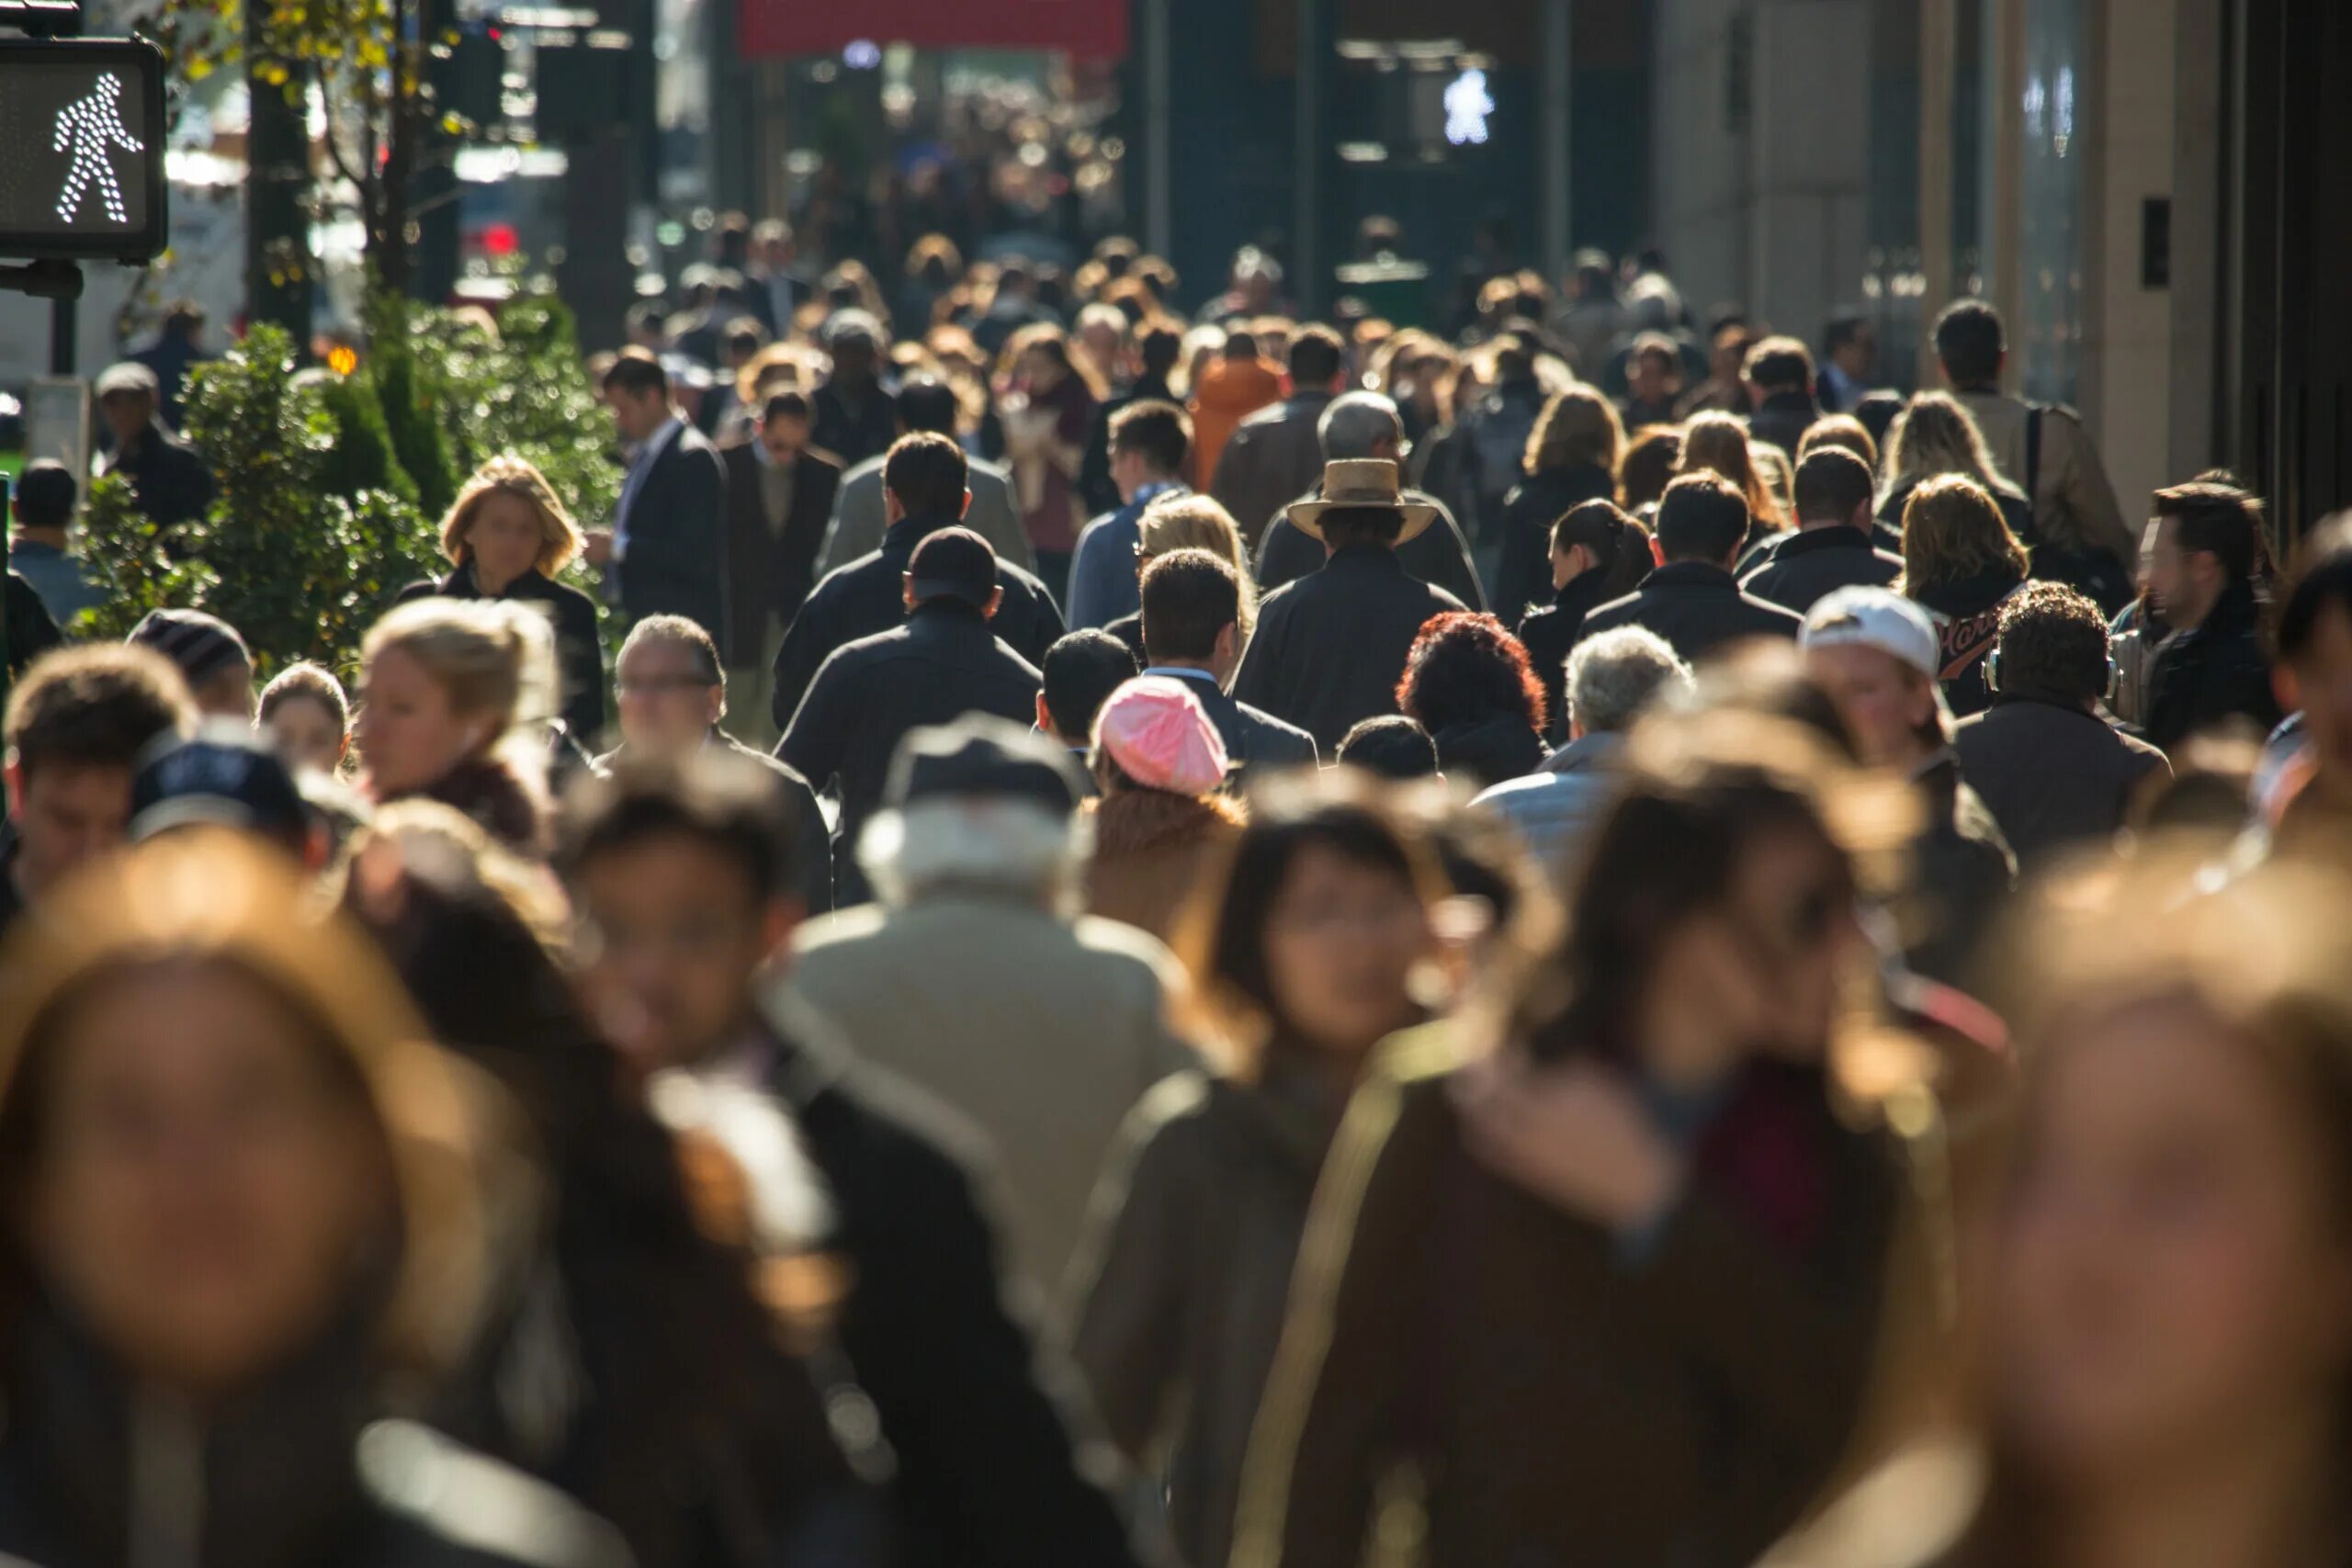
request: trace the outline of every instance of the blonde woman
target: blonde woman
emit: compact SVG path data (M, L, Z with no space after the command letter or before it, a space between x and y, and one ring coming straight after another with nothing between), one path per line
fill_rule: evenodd
M1506 497L1502 521L1502 552L1493 596L1494 612L1505 626L1516 626L1527 610L1549 604L1553 597L1548 555L1554 525L1573 508L1589 501L1614 499L1625 442L1615 406L1593 388L1579 385L1549 399L1531 433L1522 462L1523 479Z
M1878 515L1882 522L1899 525L1912 494L1925 481L1940 476L1956 475L1972 480L1990 496L2010 532L2021 539L2030 536L2030 510L2025 496L1998 473L1975 420L1957 400L1939 391L1915 395L1890 428L1882 458L1883 480Z
M1970 477L1947 474L1928 479L1911 491L1902 516L1904 571L1899 591L1929 612L1939 635L1942 688L1952 714L1962 718L1988 707L1991 697L1983 666L1997 637L2001 609L2027 581L2030 570L2027 551L2014 535L1990 492Z
M586 593L555 579L582 550L582 534L543 475L529 461L508 456L485 461L460 491L441 525L442 551L455 565L448 576L414 584L398 595L401 604L435 596L473 601L514 601L534 606L553 627L560 678L559 714L570 737L588 752L605 724L606 681L596 602Z
M1208 496L1191 493L1171 493L1148 506L1139 523L1134 564L1138 581L1153 560L1180 549L1202 549L1232 566L1239 583L1238 643L1245 647L1256 620L1258 595L1248 551L1236 521L1223 505ZM1103 629L1120 639L1136 658L1139 667L1147 663L1139 610L1106 624Z
M1760 544L1767 543L1788 527L1787 514L1768 483L1750 444L1747 427L1738 419L1724 413L1702 413L1690 419L1685 427L1677 473L1713 472L1741 491L1748 505L1751 518L1750 529L1742 547L1742 559Z

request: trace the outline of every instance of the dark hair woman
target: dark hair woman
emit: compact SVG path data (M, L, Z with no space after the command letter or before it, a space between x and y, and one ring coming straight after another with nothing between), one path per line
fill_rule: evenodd
M1183 950L1205 1004L1206 1028L1227 1043L1223 1072L1182 1075L1160 1086L1138 1107L1109 1164L1069 1281L1074 1355L1114 1439L1138 1461L1159 1458L1174 1540L1186 1563L1225 1563L1249 1438L1283 1325L1283 1303L1318 1170L1351 1088L1378 1041L1421 1018L1409 980L1434 953L1431 914L1444 886L1426 847L1387 812L1373 782L1339 772L1275 780L1257 792L1252 820L1193 905Z
M1422 626L1410 649L1396 694L1399 710L1429 731L1438 749L1441 771L1479 788L1529 774L1543 761L1548 713L1545 696L1523 647L1491 615L1453 612L1432 617Z
M1522 461L1524 477L1505 499L1501 528L1502 547L1491 606L1505 626L1517 626L1528 609L1551 604L1555 587L1546 570L1545 556L1556 521L1579 503L1615 497L1625 439L1614 405L1590 387L1576 386L1554 395L1538 416Z
M1066 597L1069 561L1087 519L1077 485L1088 438L1100 402L1107 393L1089 359L1073 352L1068 334L1049 322L1020 328L1006 343L999 371L999 402L1007 459L1018 494L1023 527L1036 555L1038 574L1058 599Z
M383 1421L462 1359L494 1261L489 1178L500 1154L481 1138L494 1090L433 1047L379 955L347 922L316 917L293 863L239 834L188 828L89 870L43 901L44 919L14 927L0 998L0 1177L11 1200L0 1223L0 1384L9 1416L0 1443L0 1557L111 1568L165 1557L198 1568L334 1562L359 1568L420 1568L451 1562L619 1564L628 1557L617 1538L557 1495L418 1427Z
M1546 737L1555 742L1565 739L1563 672L1588 611L1635 592L1656 565L1650 531L1615 504L1602 499L1573 507L1553 525L1549 557L1555 592L1554 604L1532 611L1519 623L1518 635L1544 693L1551 726Z
M1352 1568L1372 1531L1378 1482L1401 1465L1424 1477L1427 1561L1743 1564L1793 1520L1846 1442L1865 1377L1898 1170L1877 1137L1850 1132L1832 1114L1827 1062L1845 1037L1843 1005L1869 956L1855 917L1857 864L1834 826L1849 817L1846 791L1878 789L1838 772L1817 745L1782 724L1745 715L1652 720L1630 740L1625 792L1591 842L1563 941L1529 966L1494 1018L1433 1026L1395 1044L1356 1094L1317 1194L1285 1333L1253 1448L1233 1562L1239 1568Z
M2194 865L2162 854L2152 867L2069 885L2013 933L2010 1007L2024 1088L2006 1181L1981 1215L1983 1290L1967 1423L1927 1427L1770 1559L1785 1568L2090 1568L2108 1563L2331 1564L2352 1561L2352 1525L2344 1505L2344 1440L2352 1395L2352 1338L2344 1304L2352 1287L2352 1012L2341 980L2352 958L2342 917L2352 889L2312 865L2279 865L2187 896ZM1851 1525L1862 1517L1881 1521L1867 1558L1854 1554Z
M1983 665L1997 639L2001 609L2028 580L2029 557L1987 491L1973 479L1945 474L1924 480L1912 490L1902 513L1904 570L1899 590L1929 612L1939 634L1940 684L1952 716L1962 718L1984 710L1992 701Z

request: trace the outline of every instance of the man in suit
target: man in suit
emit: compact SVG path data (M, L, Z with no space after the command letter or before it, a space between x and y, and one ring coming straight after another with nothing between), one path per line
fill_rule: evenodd
M1345 348L1336 332L1320 325L1308 325L1293 336L1287 355L1292 392L1283 401L1244 418L1217 457L1208 491L1234 517L1252 548L1283 504L1314 484L1327 460L1318 441L1318 424L1334 397L1345 361Z
M804 393L789 389L771 394L761 407L752 438L720 449L727 468L729 636L724 651L751 739L771 746L777 735L769 727L769 682L785 634L814 584L814 565L842 471L836 460L810 446L811 407Z
M1183 680L1216 727L1240 782L1252 767L1315 766L1321 761L1316 741L1308 732L1237 700L1225 690L1241 659L1239 581L1230 564L1204 549L1181 549L1154 559L1142 579L1142 617L1148 673Z
M628 455L628 472L610 528L588 533L587 559L605 569L607 595L629 623L658 614L685 615L718 639L726 637L726 468L714 446L673 407L668 375L651 353L634 348L622 351L604 375L602 391Z
M1408 451L1400 412L1392 399L1378 393L1354 390L1333 400L1325 409L1317 433L1326 464L1355 459L1386 460L1403 466ZM1473 609L1485 610L1488 605L1460 525L1438 498L1422 491L1408 488L1403 496L1409 502L1434 509L1435 524L1400 545L1396 557L1411 575L1446 591ZM1269 592L1319 570L1327 554L1321 545L1290 522L1287 506L1265 526L1257 547L1256 573L1261 592ZM1319 485L1311 485L1294 501L1314 501L1319 493Z
M1752 637L1793 640L1803 626L1801 616L1744 592L1731 571L1749 525L1749 511L1742 492L1714 474L1692 472L1675 479L1667 489L1657 515L1656 538L1664 561L1634 593L1592 609L1581 623L1580 637L1628 625L1643 626L1665 639L1685 661L1695 664L1717 648Z
M893 628L906 618L902 583L920 543L941 530L956 527L970 505L967 458L951 438L924 433L902 437L889 454L885 485L889 526L877 549L822 580L805 603L776 652L771 709L779 731L786 730L825 660L846 644ZM990 555L1002 603L994 618L994 633L1034 666L1064 631L1062 618L1044 585L1034 576Z
M820 579L880 548L888 523L883 477L887 453L854 465L842 481L818 569ZM1020 522L1006 470L1001 466L967 457L967 485L972 500L963 522L989 542L1000 559L1025 571L1034 570L1034 553ZM894 401L897 434L931 433L955 439L959 410L955 392L934 378L918 377L903 381Z
M995 635L991 626L1006 600L992 551L971 531L951 526L930 533L911 553L901 581L904 624L847 644L826 660L789 723L775 755L816 785L837 784L841 801L835 863L837 902L846 908L870 897L856 853L864 825L880 808L892 758L904 736L920 728L947 724L969 713L985 713L1025 726L1033 720L1043 677L1037 668Z

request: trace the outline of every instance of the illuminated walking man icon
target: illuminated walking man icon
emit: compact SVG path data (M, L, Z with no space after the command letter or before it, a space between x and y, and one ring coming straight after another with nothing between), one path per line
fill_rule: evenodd
M95 185L108 220L119 224L129 222L124 198L110 162L109 147L143 152L143 143L130 137L116 106L121 88L120 77L111 72L101 74L92 93L65 106L57 115L51 152L71 152L71 165L55 208L61 220L74 222L85 193Z

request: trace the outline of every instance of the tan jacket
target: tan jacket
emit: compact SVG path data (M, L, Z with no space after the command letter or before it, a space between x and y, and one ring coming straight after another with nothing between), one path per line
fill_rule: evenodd
M2041 414L2039 464L2030 498L2037 531L2050 542L2070 551L2095 548L2109 553L2128 569L2136 570L2140 556L2139 532L2124 521L2115 491L2095 446L2075 410L2052 405ZM2004 475L2023 490L2028 487L2029 432L2032 404L2001 392L1964 391L1955 394L1977 422L1992 455Z

